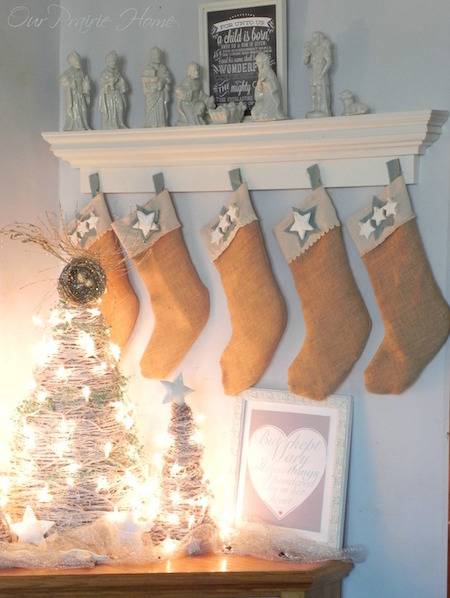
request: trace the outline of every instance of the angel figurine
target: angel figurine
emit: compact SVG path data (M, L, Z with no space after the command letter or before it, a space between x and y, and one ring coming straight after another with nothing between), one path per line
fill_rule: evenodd
M178 118L177 125L203 125L207 124L207 111L215 107L214 97L208 95L204 92L200 72L200 66L194 62L188 65L186 77L179 87L175 90L177 105Z
M163 62L163 57L162 52L158 47L154 47L151 51L150 63L145 68L142 75L142 85L145 98L145 116L144 127L163 127L167 126L168 116L168 105L170 98L170 94L171 76L169 70Z
M281 120L286 118L282 106L282 96L281 87L276 75L270 64L270 57L265 53L262 52L257 54L255 60L258 70L258 78L255 90L255 103L252 109L251 114L252 120L256 121Z
M106 69L101 73L98 108L101 114L101 129L111 129L126 128L124 122L126 106L126 99L127 85L119 69L119 58L116 52L113 51L106 55Z
M312 40L305 44L304 64L312 68L312 77L310 85L312 100L312 110L306 114L307 118L327 117L332 115L331 110L331 102L330 79L329 72L332 66L332 48L330 40L321 32L317 31L313 33Z
M91 85L89 77L84 73L80 56L77 52L73 51L67 57L69 68L60 76L59 81L64 93L64 106L65 118L64 131L77 131L90 129L88 122L88 107L90 103L91 95Z

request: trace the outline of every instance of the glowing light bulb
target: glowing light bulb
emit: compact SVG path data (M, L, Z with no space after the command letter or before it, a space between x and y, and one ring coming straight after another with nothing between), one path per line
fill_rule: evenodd
M113 445L111 441L108 441L104 446L104 453L106 458L108 458L110 455L112 451Z
M55 326L59 324L61 322L60 315L59 311L55 309L55 310L50 311L49 322L51 325L51 326Z
M112 512L108 512L106 516L108 520L112 521L113 522L119 522L124 519L123 518L123 513L120 513L117 506L115 506L113 511Z
M195 415L194 420L197 425L199 425L203 424L206 419L205 415L201 413L199 413Z
M178 525L180 522L179 516L175 513L168 513L166 517L167 522L171 525Z
M138 452L135 446L130 446L127 451L128 455L131 459L134 459L138 457Z
M28 450L33 450L35 447L35 434L33 428L28 424L24 424L23 431L23 433L25 437L25 442L24 440L25 448Z
M63 457L64 453L68 451L69 447L68 441L64 439L63 439L54 443L52 448L53 448L54 453L59 457Z
M159 509L159 502L155 500L150 504L148 505L146 511L147 519L150 521L154 520L158 513Z
M59 425L59 430L61 434L65 435L69 433L72 433L75 427L75 422L70 420L65 420L67 419L63 418Z
M166 555L167 554L172 554L176 550L178 543L174 540L170 538L166 538L162 543L162 547Z
M209 499L207 496L203 496L198 499L198 501L199 505L205 509L208 507L209 503Z
M58 342L52 338L42 340L36 345L34 349L34 358L37 365L41 367L45 365L51 356L57 352L58 348Z
M45 324L43 318L40 316L36 314L32 316L32 321L34 325L35 326L39 328L44 328Z
M0 476L0 505L1 507L5 507L8 503L8 497L10 484L9 479L7 476Z
M34 392L36 390L37 386L37 382L33 378L31 379L30 379L26 385L26 390L30 393Z
M39 502L48 503L52 501L53 499L52 495L50 494L48 484L45 484L44 487L37 491L37 499Z
M67 470L69 474L76 474L77 472L81 467L82 466L75 462L71 462L67 467Z
M48 395L48 394L46 391L42 390L37 393L37 398L38 402L43 403L47 399Z
M178 491L173 491L170 496L171 498L172 503L175 505L179 505L179 504L181 501L181 493Z
M160 434L155 437L155 444L161 448L167 448L170 446L171 442L172 439L170 435L166 434Z
M231 521L230 518L226 516L220 520L219 521L219 534L222 541L227 541L230 537L232 535L233 529L231 525Z
M95 374L102 375L104 375L106 372L108 368L108 367L107 363L103 361L99 364L93 367L92 370Z
M133 427L133 421L132 417L128 414L123 418L123 424L126 429L129 430Z
M67 381L69 377L70 373L70 370L61 365L57 370L56 373L56 377L61 380L63 381Z
M78 339L78 344L85 352L87 357L95 356L96 352L95 342L91 335L85 331L80 331Z
M203 444L204 440L204 438L203 434L199 431L197 430L192 436L192 441L197 444Z
M183 469L179 464L175 463L171 468L171 474L175 476L179 474L182 470Z
M116 361L119 361L120 360L121 352L120 346L114 343L111 343L110 346L110 351L113 357Z
M81 394L87 403L91 395L91 391L89 387L87 386L83 386L81 390Z
M156 468L161 468L163 464L163 459L161 454L159 453L155 453L152 458L152 461Z
M64 315L65 322L70 324L75 317L76 314L73 311L67 310Z
M130 470L126 470L124 478L127 485L134 489L136 489L139 485L138 481L136 477Z
M99 477L97 480L97 484L96 488L97 492L99 492L108 488L108 482L105 476L99 476Z

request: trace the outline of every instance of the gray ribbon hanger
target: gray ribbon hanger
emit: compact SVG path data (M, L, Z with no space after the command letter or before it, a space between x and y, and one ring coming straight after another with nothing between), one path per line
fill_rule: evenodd
M241 186L243 182L242 175L240 168L236 168L228 172L231 185L233 191L235 191Z
M100 191L100 186L99 173L94 173L90 175L89 176L89 181L91 192L92 197L95 197Z
M320 169L318 164L315 164L307 168L307 170L309 177L311 185L312 190L319 188L323 186L321 178Z
M391 184L396 178L397 178L402 175L402 173L401 164L399 159L394 159L389 161L385 164L387 165L389 180Z
M166 187L165 186L164 173L160 172L153 175L153 181L156 195L162 192L163 192Z

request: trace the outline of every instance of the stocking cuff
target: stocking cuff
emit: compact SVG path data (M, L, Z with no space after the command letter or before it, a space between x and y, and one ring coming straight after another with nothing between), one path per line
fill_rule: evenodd
M135 257L154 245L157 241L168 233L181 226L176 214L169 192L165 190L155 196L143 206L137 206L133 213L120 220L116 220L113 224L113 228L130 257Z
M73 245L87 250L92 244L106 232L111 229L112 222L106 202L102 193L99 193L88 203L66 227L67 232Z
M405 223L415 217L407 189L403 177L400 176L387 186L379 196L374 196L370 205L358 211L348 220L347 225L351 235L360 255L364 255L379 245L396 230Z
M253 208L246 183L242 184L232 195L227 204L221 210L219 215L212 220L201 230L201 234L207 248L209 254L212 261L216 260L227 248L231 244L239 229L258 219Z
M293 207L289 215L285 218L273 229L286 261L290 263L304 253L330 230L340 225L335 209L327 192L323 187L319 187L303 200L298 207Z

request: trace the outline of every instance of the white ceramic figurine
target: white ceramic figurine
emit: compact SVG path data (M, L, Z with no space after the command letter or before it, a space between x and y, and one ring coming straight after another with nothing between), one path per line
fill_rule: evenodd
M286 118L282 106L282 96L281 87L276 75L270 64L270 57L265 53L262 52L257 54L255 59L258 70L258 78L255 90L255 103L252 109L251 114L252 120L257 121L282 120Z
M102 73L100 79L99 99L98 106L101 116L101 129L112 129L127 128L124 122L126 106L126 99L127 85L119 69L119 58L116 52L112 51L105 57L106 67Z
M339 96L343 104L343 109L342 116L348 116L365 114L369 112L369 107L364 103L356 99L352 91L347 89L341 92Z
M86 130L90 128L88 122L88 107L90 103L91 95L91 85L89 77L84 73L80 56L77 52L73 51L68 55L67 60L69 67L60 77L59 81L64 93L64 108L65 118L64 131L73 131Z
M188 65L187 75L183 82L175 90L177 105L178 120L176 125L203 125L207 124L207 111L215 107L214 97L206 95L203 89L203 85L201 77L200 66L194 62Z
M312 110L306 114L306 118L315 118L331 116L331 100L330 79L329 72L332 66L332 46L330 41L321 31L314 32L311 40L305 44L304 64L312 68L312 77L310 85L312 100Z
M170 99L170 94L171 76L169 70L163 62L163 53L157 46L151 49L150 62L145 68L141 77L143 90L145 97L145 114L144 127L163 127L167 126L168 120L168 106Z

